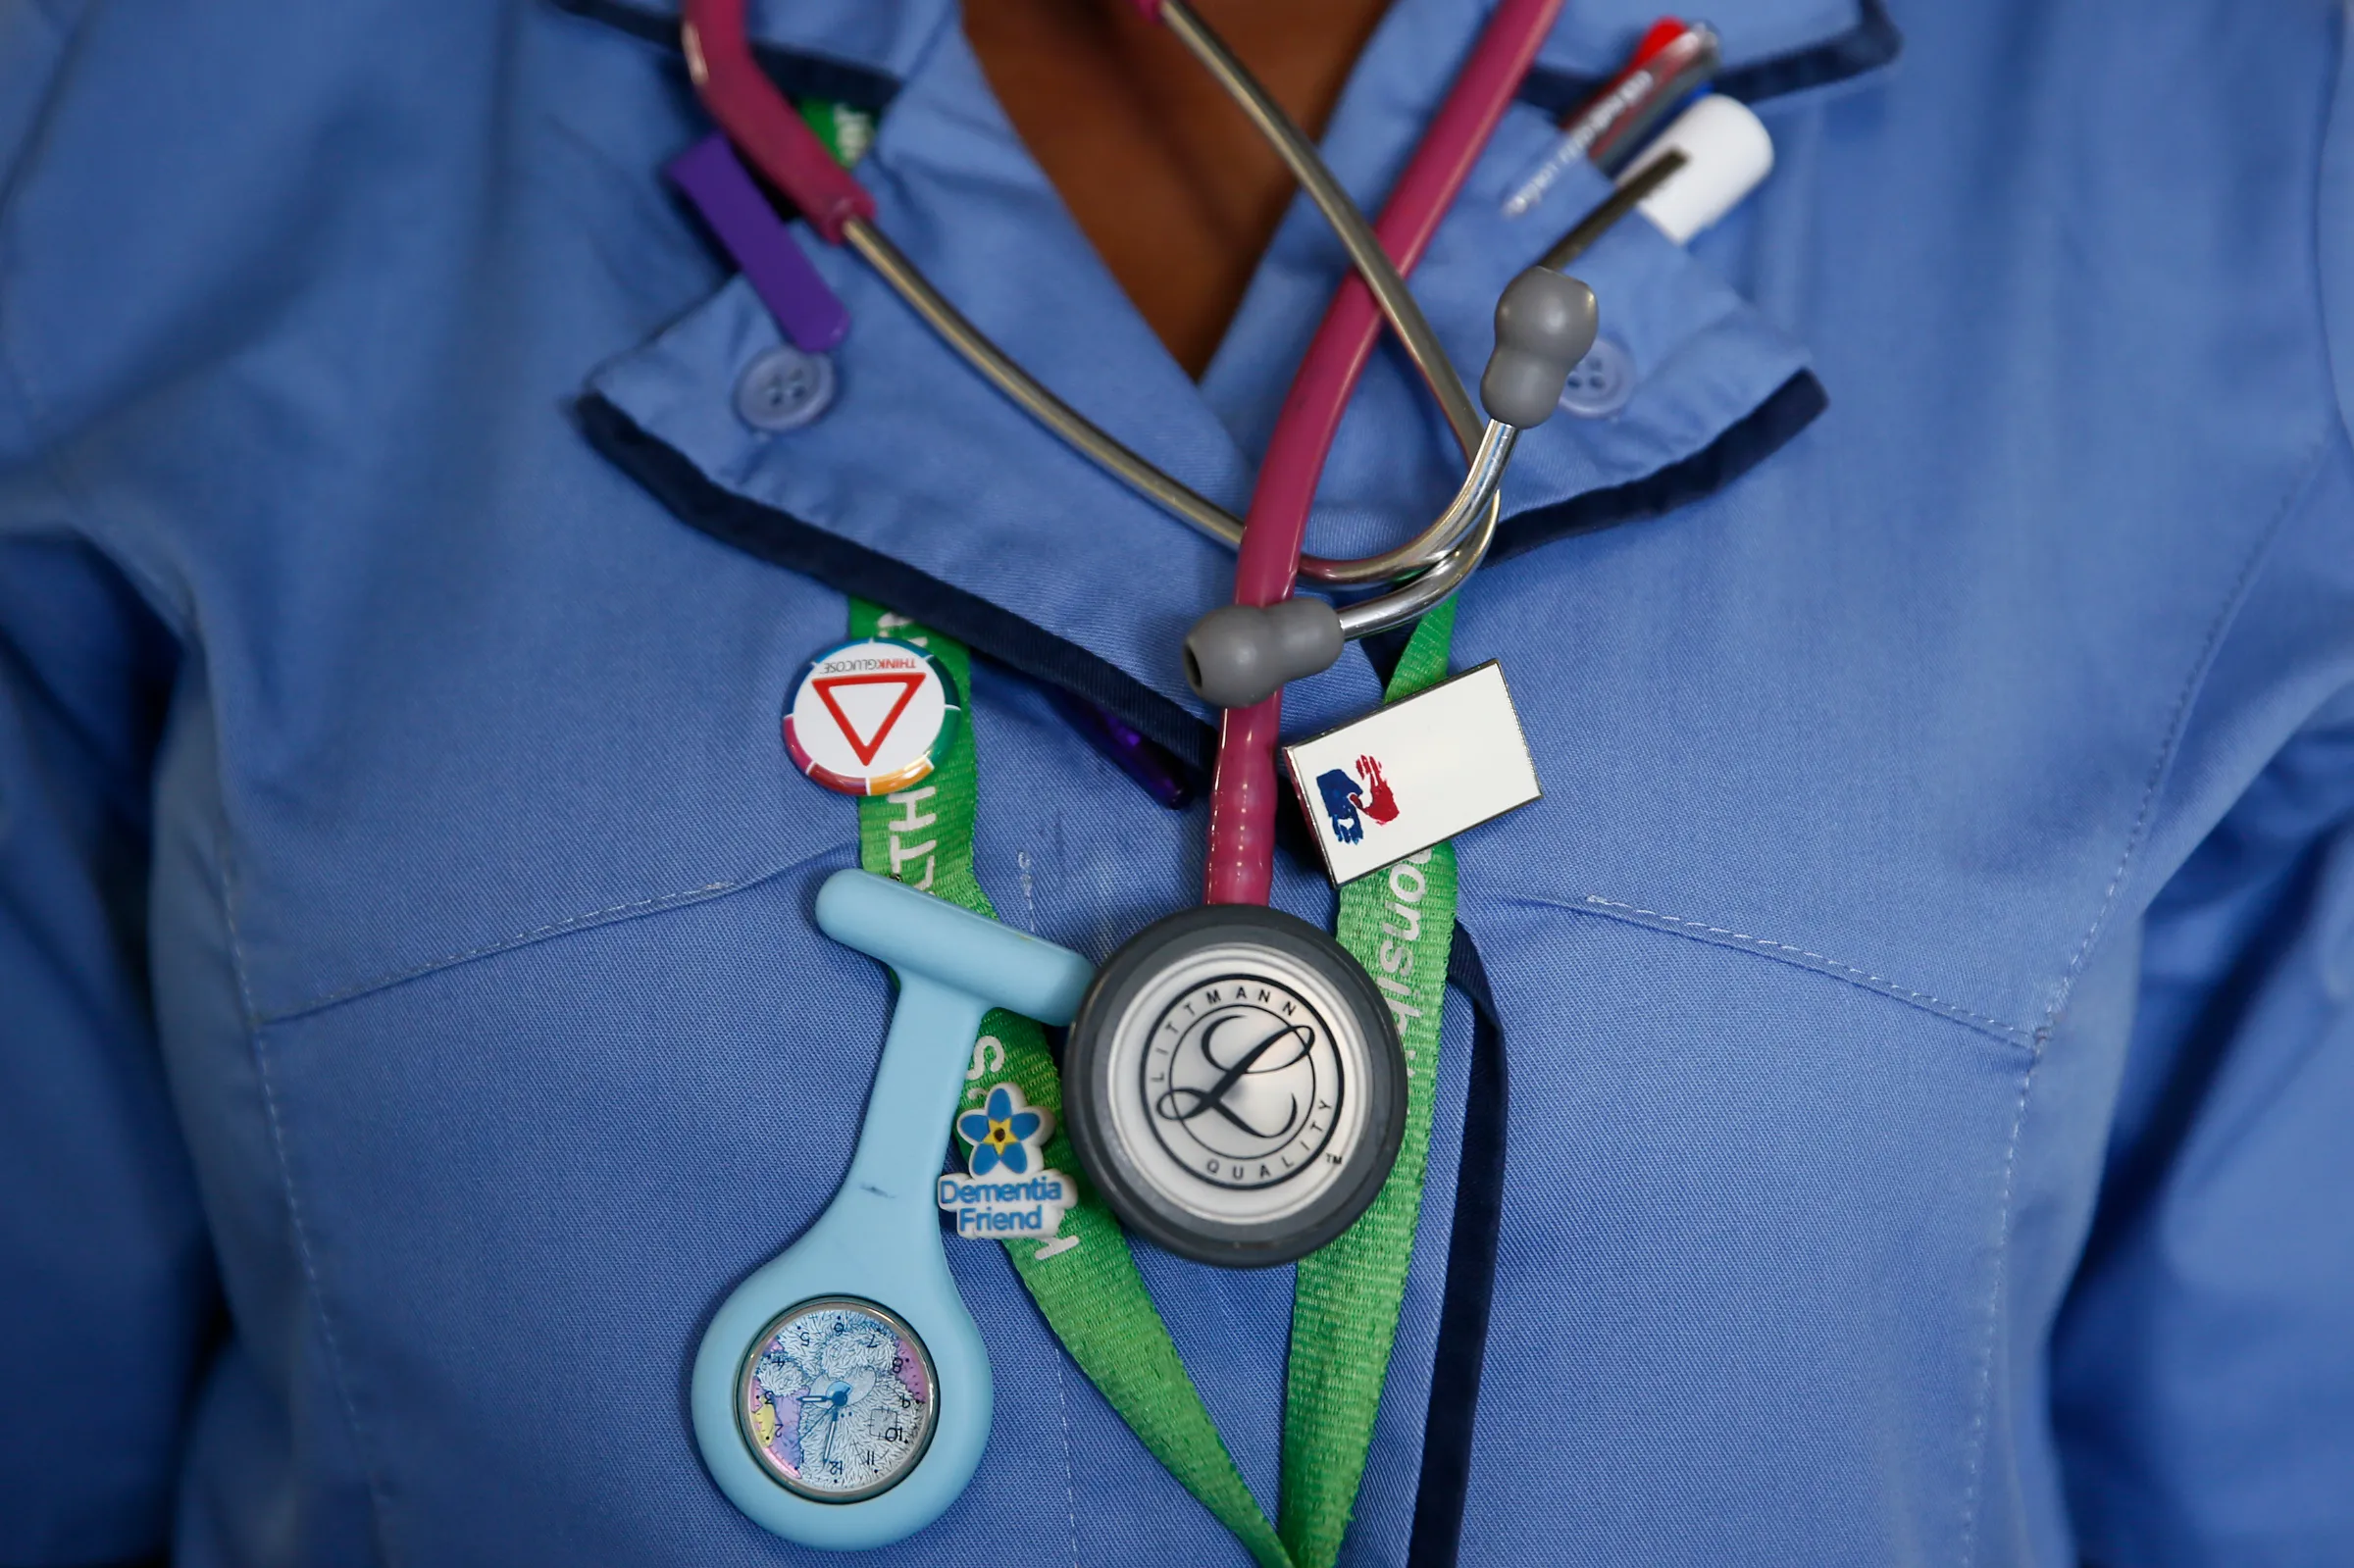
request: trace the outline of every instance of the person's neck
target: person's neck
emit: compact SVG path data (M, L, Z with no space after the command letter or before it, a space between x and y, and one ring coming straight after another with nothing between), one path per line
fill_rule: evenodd
M1215 350L1295 187L1280 162L1210 78L1162 28L1142 19L1126 0L967 0L965 31L1010 120L1129 298L1188 373L1199 377ZM1196 7L1312 136L1319 132L1388 0L1193 0Z

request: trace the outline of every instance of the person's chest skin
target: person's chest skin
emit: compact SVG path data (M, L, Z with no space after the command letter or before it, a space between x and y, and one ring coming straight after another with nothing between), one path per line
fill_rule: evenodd
M1124 293L1180 364L1197 376L1214 350L1295 188L1279 157L1170 32L1135 11L1075 0L980 8L963 13L962 29L1005 114ZM1319 133L1387 0L1297 0L1283 6L1213 3L1198 13L1305 130Z
M1956 10L1915 17L1898 77L1766 107L1780 168L1700 257L1813 357L1833 408L1765 464L1664 517L1502 560L1463 596L1457 661L1505 660L1548 798L1462 839L1463 916L1492 977L1513 1060L1512 1156L1463 1560L1903 1560L1988 1541L2058 1556L2061 1523L2025 1366L2088 1203L2123 1023L2139 864L2193 836L2240 761L2183 800L2157 790L2214 638L2322 445L2323 374L2285 220L2309 171L2232 151L2300 146L2322 66L2267 56L2278 92L2204 114L2197 79L2123 66L2033 162L1997 130L2039 109L2015 41L2068 60L2109 23L2088 8L2014 27ZM409 127L431 151L364 188L278 179L247 234L179 253L223 348L188 383L162 391L112 451L120 547L196 646L161 778L155 938L166 1047L217 1232L240 1342L197 1412L190 1560L298 1560L301 1542L248 1536L262 1473L309 1497L303 1529L419 1562L793 1560L726 1507L698 1471L679 1404L684 1366L710 1306L822 1204L845 1158L888 1005L881 972L809 927L810 890L852 853L852 810L792 776L774 733L785 683L844 622L840 594L690 531L583 444L560 401L711 289L713 267L649 172L699 128L667 65L633 41L571 19L535 17L495 54L462 26L455 60L499 62L507 119L418 127L393 91L344 104L345 123ZM1242 1560L1060 1359L999 1256L957 1245L956 1269L998 1359L998 1437L971 1492L934 1531L873 1560L917 1563L1010 1532L1051 1557ZM978 871L1006 920L1096 956L1194 893L1200 820L1162 812L1061 729L1027 683L984 663L974 695L984 782ZM1147 1274L1250 1479L1272 1503L1288 1277L1197 1270L1147 1254ZM1404 1549L1450 1192L1440 1177L1354 1554L1382 1562ZM1247 451L1323 295L1292 225L1204 388ZM1393 367L1378 372L1333 461L1344 531L1442 480ZM1037 433L1001 453L1006 484L1075 495L1140 553L1174 524L1101 500ZM263 166L338 90L327 72L268 100L204 167ZM816 446L807 465L746 443L723 481L765 499L871 469ZM1173 622L1210 600L1207 557L1095 589ZM1416 127L1373 103L1335 120L1343 170L1379 167ZM1015 198L1010 219L940 239L993 259L1069 243ZM1625 247L1594 257L1606 314L1667 336ZM2141 323L2182 268L2240 280L2169 334ZM127 310L92 328L93 405L111 365L172 313ZM887 392L893 366L852 344L833 431L848 445L860 382ZM2243 398L2186 419L2173 386L2222 364ZM953 573L998 601L1030 591L974 563L1021 540L987 531ZM2108 177L2156 144L2176 173L2164 204ZM1301 697L1303 723L1366 700L1362 666ZM1566 431L1528 482L1563 485L1602 432ZM703 412L640 405L645 427L694 449ZM2260 55L2265 28L2218 20L2199 47ZM287 276L254 258L295 230L321 265ZM1287 866L1278 901L1328 919L1321 883ZM159 199L145 239L223 231ZM1176 702L1172 679L1103 633L1111 661ZM1486 279L1458 278L1449 319L1476 323ZM2222 231L2185 236L2179 207L2238 214ZM1442 1096L1441 1172L1460 1114L1460 1076ZM2278 677L2245 676L2252 736ZM365 287L344 245L392 250ZM868 493L823 524L857 536Z

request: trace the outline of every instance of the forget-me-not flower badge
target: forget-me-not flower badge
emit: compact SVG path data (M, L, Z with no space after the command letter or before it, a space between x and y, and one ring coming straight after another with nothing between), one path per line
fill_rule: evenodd
M972 1176L983 1176L1001 1167L1009 1173L1026 1174L1043 1162L1037 1146L1049 1133L1047 1114L1027 1106L1017 1086L1002 1082L990 1089L984 1109L963 1113L957 1120L958 1133L973 1145L969 1165Z

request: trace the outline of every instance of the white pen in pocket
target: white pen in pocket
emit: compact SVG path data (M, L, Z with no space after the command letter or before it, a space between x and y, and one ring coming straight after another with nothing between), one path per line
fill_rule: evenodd
M1540 268L1557 271L1566 268L1630 212L1639 210L1671 241L1681 245L1721 219L1762 182L1774 164L1770 134L1753 111L1737 101L1712 92L1692 104L1619 176L1612 195L1587 212L1538 262Z
M1673 242L1683 244L1723 218L1766 178L1775 162L1770 134L1757 115L1742 102L1713 92L1694 102L1634 160L1619 178L1621 186L1629 185L1671 151L1683 154L1684 167L1641 199L1638 209Z

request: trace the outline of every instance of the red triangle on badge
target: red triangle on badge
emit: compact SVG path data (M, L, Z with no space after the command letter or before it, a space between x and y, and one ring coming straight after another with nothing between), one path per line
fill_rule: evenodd
M862 766L871 766L882 745L927 677L921 672L909 674L872 674L813 679L812 685ZM862 739L833 693L837 687L896 683L902 689L883 718L871 737Z

